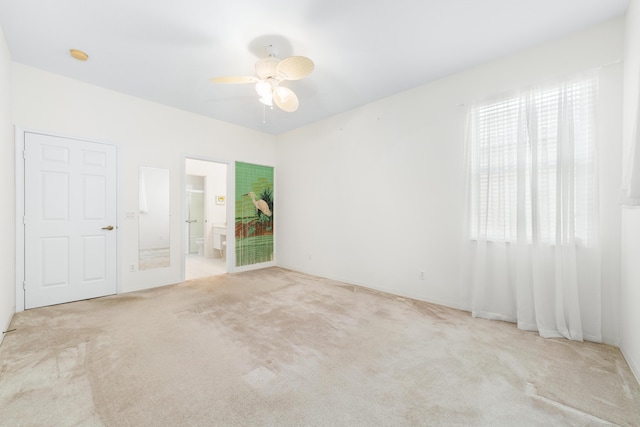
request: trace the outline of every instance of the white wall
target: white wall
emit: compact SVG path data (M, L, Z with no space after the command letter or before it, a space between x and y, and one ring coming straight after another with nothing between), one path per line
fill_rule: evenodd
M598 114L599 124L598 149L600 184L599 188L600 210L600 244L603 249L601 253L602 260L601 271L602 290L601 294L602 316L602 336L605 343L618 346L620 342L620 295L621 267L620 263L621 217L618 201L619 190L622 173L619 160L622 155L622 105L623 65L620 63L604 67L600 72L599 103ZM597 309L592 304L600 304L596 298L591 301L593 309L585 310L588 316ZM589 326L589 319L583 319L583 327L586 331ZM621 53L622 40L614 50ZM590 307L584 303L583 307Z
M3 207L0 211L0 227L3 231L0 241L0 330L5 331L15 311L15 248L14 244L15 228L14 189L15 185L14 150L14 136L11 111L11 57L5 41L4 35L0 27L0 199L3 203ZM0 343L5 335L1 335Z
M459 285L464 223L464 108L460 105L492 94L616 62L622 58L623 20L618 19L571 36L440 80L282 135L278 137L277 177L279 224L277 245L278 265L454 307L469 308L468 289ZM622 68L620 63L603 67L600 111L604 114L600 129L603 146L601 191L605 192L602 198L603 236L610 249L619 251L619 231L620 215L615 196L619 186L620 121ZM618 259L605 258L603 268L603 331L606 342L617 343L618 294L620 269ZM598 301L587 295L582 303L586 309ZM425 280L420 279L420 271L425 271Z
M118 207L120 283L121 291L126 292L169 283L179 282L181 278L182 194L182 175L184 155L217 159L232 163L237 160L270 165L275 165L275 137L258 132L97 87L20 64L13 63L13 120L16 125L25 128L117 144L119 153L120 203ZM170 169L171 223L171 268L129 272L129 265L138 266L138 221L124 219L124 211L138 212L138 166L147 166ZM12 203L5 208L12 212L15 207Z
M622 276L621 299L621 336L620 347L636 377L640 382L640 256L640 209L623 209L622 216ZM632 0L626 14L624 66L624 152L628 153L631 146L634 123L637 119L640 75L640 1Z

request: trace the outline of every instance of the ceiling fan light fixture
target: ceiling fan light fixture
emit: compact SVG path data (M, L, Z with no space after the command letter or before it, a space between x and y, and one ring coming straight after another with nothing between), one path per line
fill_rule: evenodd
M270 83L266 80L259 80L256 84L256 91L261 97L265 97L267 96L271 97L272 91L272 87Z
M272 107L273 105L273 98L271 93L267 94L269 95L262 96L259 99L260 102L267 106Z

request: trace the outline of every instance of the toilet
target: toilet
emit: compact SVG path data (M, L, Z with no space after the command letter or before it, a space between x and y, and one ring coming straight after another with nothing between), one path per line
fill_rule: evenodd
M196 238L195 241L196 244L198 249L198 255L200 256L204 256L204 238Z

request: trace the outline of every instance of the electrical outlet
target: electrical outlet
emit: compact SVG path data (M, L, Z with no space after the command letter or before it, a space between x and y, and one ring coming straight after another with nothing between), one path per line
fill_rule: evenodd
M421 270L419 276L420 280L425 280L425 271L423 270Z
M135 272L135 264L130 264L129 269L130 272Z
M129 220L131 220L135 219L135 211L126 211L125 214L125 218Z

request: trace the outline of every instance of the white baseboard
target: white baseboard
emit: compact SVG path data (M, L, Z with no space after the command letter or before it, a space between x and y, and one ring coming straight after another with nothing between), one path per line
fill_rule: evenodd
M636 381L640 384L640 364L630 356L632 355L626 351L624 347L625 346L620 346L620 349L624 357L632 372L635 377Z
M6 331L9 329L12 319L15 314L15 310L13 310L10 314L7 320L7 321L2 324L2 330L3 332L0 337L0 346L2 343L5 335L4 331Z
M455 309L470 312L471 310L457 303L450 301L425 297L425 296L412 293L402 292L388 288L370 285L347 279L329 275L319 274L315 272L279 264L278 267L310 275L357 286L389 294L396 296L429 303Z

